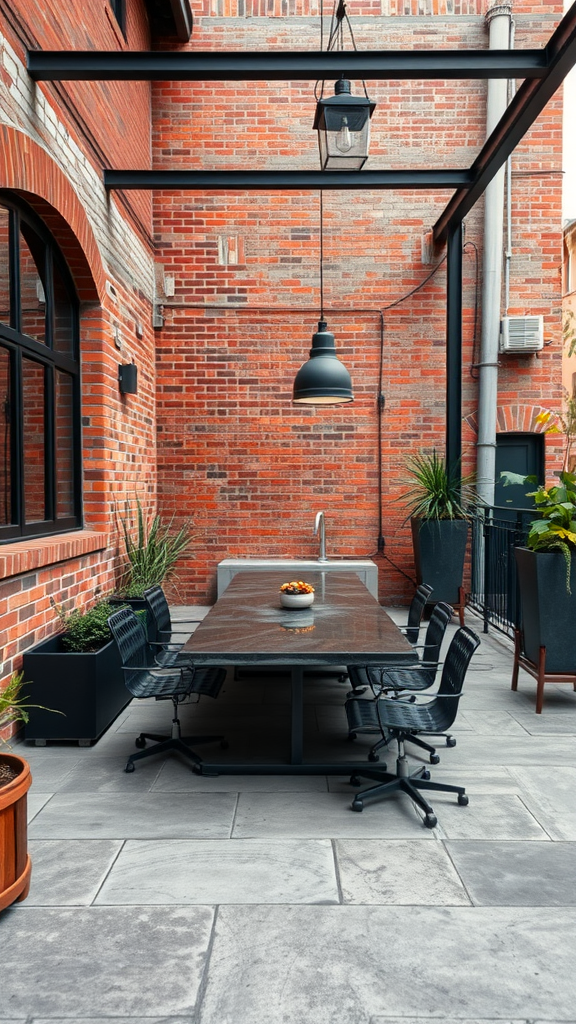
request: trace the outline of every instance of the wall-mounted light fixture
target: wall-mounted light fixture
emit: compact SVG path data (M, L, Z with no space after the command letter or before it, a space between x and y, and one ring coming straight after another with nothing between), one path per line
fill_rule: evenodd
M318 131L321 170L361 170L369 156L370 130L370 120L376 106L369 98L363 81L364 96L352 96L350 81L343 77L334 84L334 95L323 99L324 82L316 83L315 94L317 102L313 128ZM340 0L333 16L327 50L343 50L343 22L348 26L354 50L356 46L344 0Z
M298 404L323 405L333 405L353 402L351 378L346 368L336 355L334 339L334 335L327 330L327 323L324 318L323 283L323 199L321 191L320 196L320 318L317 331L313 336L309 360L302 365L295 378L293 390L293 401Z
M137 394L137 367L135 363L129 364L118 364L118 373L119 389L121 394Z

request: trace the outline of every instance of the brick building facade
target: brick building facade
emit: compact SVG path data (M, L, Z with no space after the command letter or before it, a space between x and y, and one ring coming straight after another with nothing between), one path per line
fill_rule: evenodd
M321 409L291 405L293 376L307 356L320 311L319 200L318 192L105 192L102 168L317 169L313 83L194 82L33 82L26 70L26 49L316 50L326 46L327 16L321 38L318 3L307 0L200 0L193 5L194 31L189 43L153 30L144 0L127 0L124 32L108 0L87 5L44 2L31 19L29 4L0 0L1 37L0 66L0 199L26 204L46 225L68 263L80 303L83 530L9 540L0 547L1 678L19 666L23 651L59 627L52 605L88 605L112 589L119 572L118 516L137 494L147 508L192 523L193 544L172 597L200 605L214 600L217 562L227 556L309 556L317 552L311 532L316 511L326 512L329 556L376 556L382 601L403 603L413 588L410 534L397 499L406 487L405 457L418 449L443 448L445 423L445 253L430 251L429 233L451 193L426 191L323 193L323 306L340 355L353 376L354 404ZM510 314L543 314L545 348L535 356L504 356L499 370L499 432L532 432L540 409L561 407L562 182L561 96L558 92L517 149L512 160ZM377 106L372 125L371 168L468 167L485 138L485 82L381 81L365 83ZM360 0L349 8L358 49L486 49L486 0ZM464 260L464 465L474 467L483 218L482 200L466 220ZM514 0L515 47L533 48L545 45L562 15L562 3ZM138 365L138 395L120 395L117 376L119 362ZM547 438L547 468L557 465L560 441ZM376 551L381 529L385 552Z

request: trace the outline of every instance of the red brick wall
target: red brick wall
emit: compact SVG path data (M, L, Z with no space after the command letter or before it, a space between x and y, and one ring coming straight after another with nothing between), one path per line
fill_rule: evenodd
M443 447L445 424L445 266L420 291L401 302L434 268L422 260L422 242L449 198L449 193L324 194L324 305L339 354L353 375L355 404L319 411L291 406L292 378L307 356L319 309L318 193L158 193L155 202L155 231L159 260L175 279L175 297L166 299L164 328L157 336L159 477L161 510L194 520L195 545L180 573L179 598L198 602L213 599L216 563L225 556L311 556L318 550L312 532L315 511L324 508L327 518L329 556L373 555L378 537L378 394L381 309L384 313L382 477L386 558L379 560L383 601L406 601L413 572L410 535L397 500L407 485L404 457L420 448ZM158 167L317 168L313 84L216 83L163 83L154 86L154 145ZM547 347L540 356L502 359L499 402L557 407L560 400L561 123L559 99L553 100L514 157L511 313L545 313ZM485 136L485 83L473 82L367 82L368 93L378 104L372 123L371 168L469 166ZM423 5L410 3L357 4L351 15L358 47L486 48L485 5L470 1L452 8L457 16L446 17L446 4ZM294 17L266 17L257 3L198 4L192 49L319 48L319 22L305 2L289 11ZM467 219L464 264L464 418L475 413L479 322L477 314L476 259L482 260L482 201ZM544 45L561 15L561 3L514 3L517 47ZM466 428L465 466L474 465L474 433ZM227 243L238 261L222 264ZM553 466L556 449L551 441L549 465Z

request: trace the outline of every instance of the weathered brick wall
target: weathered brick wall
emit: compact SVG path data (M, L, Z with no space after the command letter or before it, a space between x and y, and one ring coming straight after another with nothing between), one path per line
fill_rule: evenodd
M319 309L319 202L317 193L160 193L155 200L155 231L159 261L175 282L175 296L165 298L165 326L158 334L158 434L161 509L194 520L195 545L178 583L180 599L200 602L214 597L215 564L225 556L310 556L318 550L311 529L317 509L326 511L329 556L374 555L378 537L378 408L381 310L384 322L382 384L386 405L382 419L382 489L385 559L379 559L382 599L405 601L413 574L410 534L397 500L407 485L405 455L420 448L443 447L445 424L445 266L409 298L444 254L423 262L423 241L449 198L449 193L328 193L324 195L324 306L340 355L353 376L355 404L318 411L290 405L294 373L307 356ZM166 83L154 85L154 143L158 167L317 168L313 83L239 83ZM513 422L533 424L534 410L560 403L561 124L559 98L554 99L514 156L511 313L544 313L547 346L539 356L502 359L499 402L514 405ZM485 138L485 82L366 82L369 95L378 105L372 121L371 168L469 166ZM358 4L350 12L358 48L486 48L485 3L391 2ZM320 38L318 7L306 2L274 6L273 17L258 2L205 2L196 6L192 49L318 49ZM476 406L483 202L467 218L464 263L464 431L466 468L475 463L473 422ZM562 14L561 3L514 3L517 47L544 45ZM557 461L558 442L550 440L549 465Z
M139 494L145 508L156 508L155 404L155 353L151 314L154 289L154 262L151 244L152 196L146 193L107 196L102 183L102 167L150 166L150 87L148 83L33 83L26 72L25 48L148 49L150 42L147 18L141 0L128 3L127 42L118 29L107 0L89 4L49 2L34 6L17 0L10 4L0 1L0 187L21 193L53 232L68 262L81 300L81 324L84 532L41 541L0 546L0 682L21 666L22 652L60 627L51 600L66 610L89 605L113 590L118 574L118 518ZM138 396L121 396L118 387L118 364L134 361L138 367Z

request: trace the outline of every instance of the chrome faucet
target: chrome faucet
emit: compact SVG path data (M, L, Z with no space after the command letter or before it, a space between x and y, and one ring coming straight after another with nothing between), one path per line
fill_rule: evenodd
M319 543L320 547L318 561L323 562L328 561L326 554L325 516L323 511L319 511L316 515L313 536L316 536L319 532Z

